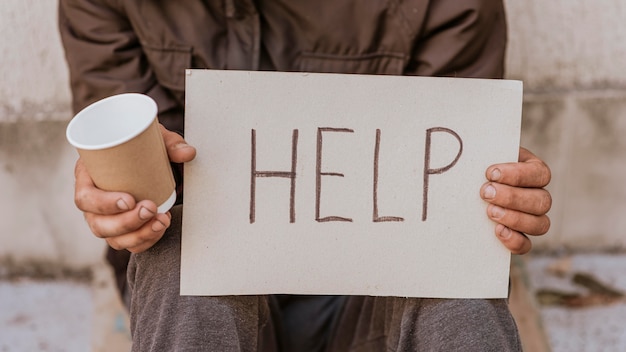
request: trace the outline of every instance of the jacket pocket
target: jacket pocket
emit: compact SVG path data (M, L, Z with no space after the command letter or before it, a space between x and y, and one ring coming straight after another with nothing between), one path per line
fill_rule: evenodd
M297 66L300 71L307 72L338 73L371 74L401 75L409 57L401 53L385 52L381 53L379 52L356 55L345 55L325 54L309 52L303 52L298 59Z
M160 85L168 89L179 91L183 91L185 87L185 70L191 67L192 53L192 47L180 46L172 48L161 48L144 44L143 47L148 60Z

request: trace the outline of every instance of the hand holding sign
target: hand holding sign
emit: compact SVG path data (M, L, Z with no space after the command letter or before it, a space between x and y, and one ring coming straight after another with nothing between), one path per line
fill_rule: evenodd
M521 84L512 81L255 72L189 70L187 80L186 132L188 140L199 148L198 158L186 167L182 254L181 293L206 295L284 293L357 294L444 297L505 297L508 285L509 254L493 236L494 224L484 216L486 206L477 193L489 163L517 160L521 103ZM507 192L503 191L493 201L496 205ZM486 126L499 133L485 134Z
M491 204L487 209L487 213L491 219L498 223L495 229L496 234L502 243L514 254L524 254L531 250L531 241L523 233L531 235L541 235L546 234L550 226L550 220L546 214L550 210L552 203L551 194L542 187L547 186L551 178L551 172L547 165L528 150L520 147L519 163L510 163L490 166L486 172L486 176L491 182L485 184L481 189L482 198Z

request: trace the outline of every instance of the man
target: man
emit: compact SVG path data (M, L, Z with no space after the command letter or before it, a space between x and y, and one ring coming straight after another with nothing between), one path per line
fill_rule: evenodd
M374 1L187 0L183 1L149 0L60 0L59 23L70 72L75 111L105 96L126 92L142 92L157 100L164 139L172 162L183 163L194 159L195 149L183 142L184 68L198 68L502 78L506 37L505 13L501 1L410 0ZM411 299L376 297L290 296L184 297L178 295L181 205L166 214L156 214L156 205L149 201L136 202L129 194L97 190L79 159L76 166L76 203L96 236L104 238L113 249L133 252L127 272L134 351L251 351L420 351L425 350L502 351L522 349L505 300L465 300ZM531 243L526 235L544 235L551 224L546 214L551 204L550 194L543 189L551 179L548 167L530 152L521 148L519 163L498 164L486 169L487 182L478 191L489 204L486 215L496 223L495 234L512 253L522 254L530 251ZM121 274L127 270L124 259L118 267Z

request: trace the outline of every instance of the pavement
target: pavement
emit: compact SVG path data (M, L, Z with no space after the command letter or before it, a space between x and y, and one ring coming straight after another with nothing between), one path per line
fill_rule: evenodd
M40 282L27 279L20 279L10 282L0 282L0 351L90 351L90 330L85 328L89 325L93 312L89 286L85 284L64 281L54 282Z
M511 308L520 328L526 352L626 351L626 302L620 291L626 291L626 253L587 253L568 255L530 255L514 258L512 268L512 279ZM44 351L93 352L130 351L130 338L128 317L117 296L110 271L105 264L94 266L92 280L63 279L43 279L20 277L0 280L0 352Z
M534 256L526 262L526 271L537 302L539 306L544 330L553 352L612 351L626 351L626 300L623 295L626 290L626 254L606 254L591 253L569 256Z
M91 279L13 277L0 281L0 352L33 352L37 351L52 352L119 352L130 351L129 319L125 309L118 297L110 268L106 264L102 263L91 268L92 275Z

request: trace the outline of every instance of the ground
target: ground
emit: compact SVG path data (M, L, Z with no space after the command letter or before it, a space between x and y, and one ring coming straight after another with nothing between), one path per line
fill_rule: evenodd
M527 352L544 352L626 351L626 300L620 295L626 288L626 254L598 253L569 255L531 255L513 258L511 303ZM105 352L130 350L127 314L117 298L110 271L104 264L94 268L94 274L91 280L15 277L0 281L0 352L45 351L82 352L86 351ZM582 275L588 279L582 282L577 279Z

